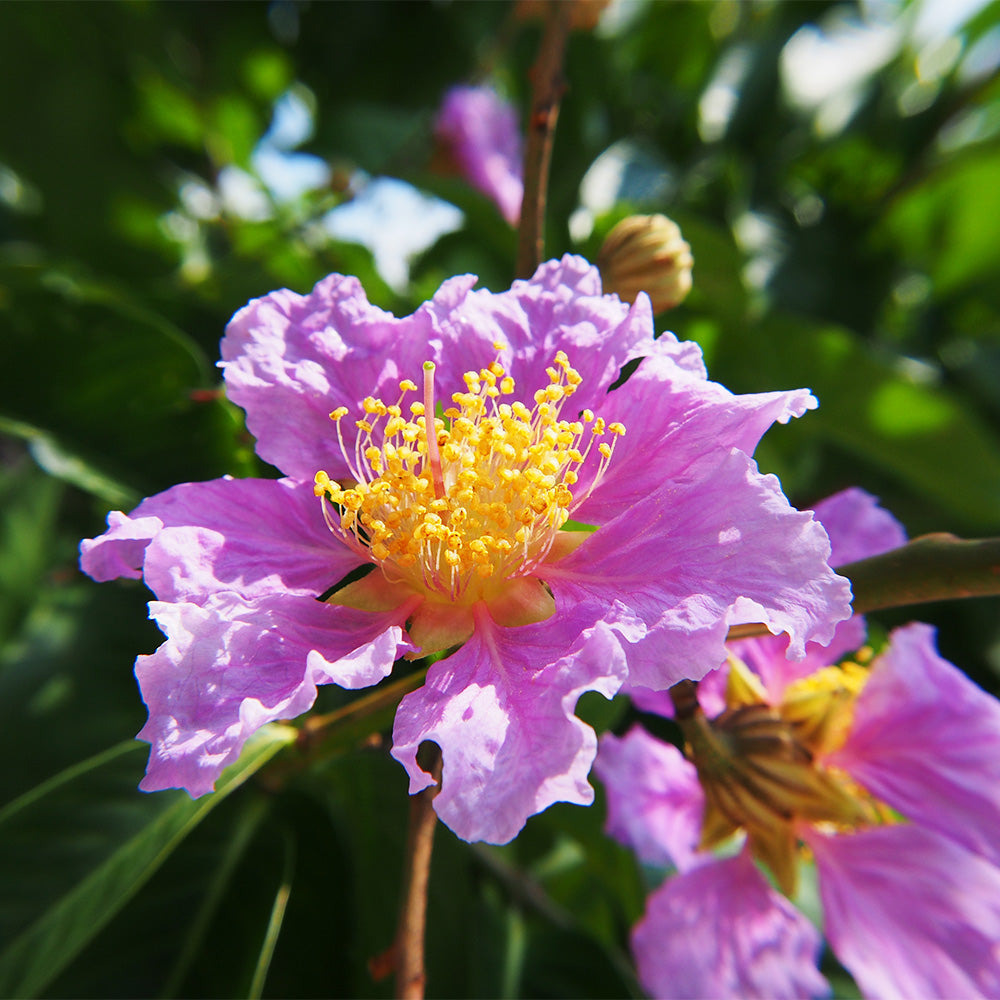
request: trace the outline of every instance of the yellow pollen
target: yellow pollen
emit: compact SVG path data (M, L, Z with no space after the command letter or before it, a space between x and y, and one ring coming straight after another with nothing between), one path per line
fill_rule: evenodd
M435 416L434 364L424 363L422 401L404 402L406 394L420 390L409 378L399 381L400 397L392 406L370 396L362 401L363 418L355 420L357 439L351 444L342 431L346 407L337 407L331 414L355 485L344 489L321 470L315 475L315 494L324 499L324 515L330 528L364 558L377 562L391 583L407 583L419 592L467 605L499 593L504 581L526 575L546 557L560 529L603 477L624 426L616 422L608 425L589 410L565 420L560 413L582 379L561 351L547 370L549 384L534 394L532 408L519 400L500 403L496 397L515 394L515 382L498 360L463 375L464 392L455 392L444 419ZM592 447L597 459L584 491L574 492Z
M794 727L796 738L816 754L829 754L843 746L853 720L854 704L869 675L869 670L855 662L845 661L842 665L823 668L793 683L785 690L780 708L781 716Z

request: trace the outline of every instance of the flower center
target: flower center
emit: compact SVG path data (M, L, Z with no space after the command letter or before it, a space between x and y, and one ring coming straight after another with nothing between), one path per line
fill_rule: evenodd
M546 370L550 383L534 393L532 408L513 400L516 386L497 359L484 369L464 373L465 391L452 395L454 405L435 416L433 363L424 363L423 401L404 402L417 385L403 379L398 400L390 405L369 396L362 402L365 416L357 421L353 447L349 447L342 428L348 408L340 406L331 413L354 483L341 486L321 470L315 476L315 493L324 500L324 513L331 530L366 560L377 562L389 582L404 584L437 600L468 604L497 595L508 579L527 575L549 554L560 528L600 480L612 456L615 439L626 431L620 423L609 424L586 409L574 421L561 417L563 407L582 380L561 351ZM596 474L586 492L574 498L579 468L595 446L601 456Z
M791 896L795 889L798 847L795 823L830 824L842 829L853 829L890 820L888 810L843 773L823 764L822 757L842 746L851 724L854 704L869 671L855 662L826 668L789 686L780 705L771 706L759 680L738 660L731 658L725 712L710 720L696 707L678 718L706 797L701 846L705 849L718 845L738 830L745 829L752 853L769 867L781 889Z

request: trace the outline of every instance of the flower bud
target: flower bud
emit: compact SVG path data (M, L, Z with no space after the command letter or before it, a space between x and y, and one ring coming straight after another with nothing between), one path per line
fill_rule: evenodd
M615 225L606 238L597 259L605 291L616 294L624 301L634 302L640 290L646 292L650 297L655 314L679 305L691 290L693 261L689 244L683 239L678 225L662 214L630 216Z

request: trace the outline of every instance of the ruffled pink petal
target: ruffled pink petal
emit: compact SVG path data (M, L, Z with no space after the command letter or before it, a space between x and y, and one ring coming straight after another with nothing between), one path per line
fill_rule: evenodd
M905 543L906 533L902 526L889 512L878 506L877 498L858 488L848 488L816 504L812 512L827 532L831 546L830 564L835 566L880 554ZM788 685L840 660L861 647L867 638L863 616L853 616L838 624L832 640L828 644L808 643L804 659L795 662L787 658L788 639L784 636L769 636L737 641L730 644L731 651L759 675L773 703L781 701ZM707 712L708 707L699 691L700 699Z
M698 682L698 703L708 717L712 718L722 713L726 707L725 699L728 677L728 666L707 672ZM675 714L673 702L668 690L654 690L643 686L626 683L621 689L621 693L628 695L639 710L667 718L674 718ZM771 637L784 643L783 648L787 649L787 638Z
M558 605L590 600L605 604L605 619L628 641L629 683L662 690L683 678L697 679L726 661L725 639L730 623L762 621L775 633L790 633L790 656L802 658L807 641L829 642L836 624L850 615L850 586L828 568L829 541L814 517L790 507L774 476L761 476L748 456L734 449L701 477L672 484L637 503L635 507L595 532L567 558L541 567L540 574L552 588Z
M826 935L834 952L870 1000L920 998L975 998L1000 996L1000 869L933 832L913 826L881 827L845 836L829 836L810 831L806 838L816 856Z
M320 595L362 561L329 531L311 485L288 480L227 479L180 485L143 501L129 516L113 511L108 518L109 530L98 538L85 540L81 546L81 567L99 581L117 576L142 577L160 600L199 602L209 595L222 590L234 590L247 599L266 594Z
M1000 865L1000 705L936 652L932 627L917 623L893 631L888 649L874 663L870 677L856 703L853 724L844 747L830 758L830 763L843 768L870 791L914 822L934 829Z
M596 733L572 714L582 692L596 690L610 698L620 685L625 670L619 645L611 631L599 624L580 635L582 626L593 623L593 616L570 613L533 626L498 628L479 605L475 633L458 652L430 666L424 687L404 697L396 713L392 755L408 770L411 795L433 783L433 778L416 763L419 744L430 739L441 747L443 763L442 789L433 802L440 819L464 840L506 843L520 831L528 817L559 801L590 805L594 792L586 779L596 752Z
M257 453L291 477L310 482L320 468L335 479L350 475L329 413L340 404L352 409L344 425L352 429L359 402L369 394L393 403L399 394L398 382L406 377L420 384L422 362L437 359L440 320L460 301L475 282L474 276L455 277L444 284L432 300L410 316L400 319L370 304L358 279L334 274L322 279L307 296L282 289L250 302L232 318L220 346L228 396L247 411L247 426L257 439Z
M729 649L760 677L773 704L780 702L788 685L840 660L863 645L866 639L866 628L862 617L856 615L837 624L832 640L827 644L807 643L805 657L798 661L788 659L788 637L784 635L752 638L729 643ZM828 533L832 552L830 563L834 565L872 556L896 547L906 541L905 531L892 515L878 506L878 499L858 488L849 488L818 503L812 512ZM704 675L699 686L699 703L710 717L724 711L727 667ZM667 693L627 684L624 689L641 710L673 718L673 706Z
M745 851L732 858L704 865L670 879L649 898L645 916L632 932L632 947L641 983L652 998L711 1000L790 1000L827 994L830 988L816 966L822 939L810 922L768 884Z
M632 849L643 862L654 865L672 865L683 871L698 863L697 849L704 810L704 796L694 766L686 760L677 748L653 737L636 725L621 739L608 732L601 736L594 771L605 787L608 813L606 827L607 833Z
M514 282L511 290L496 294L483 290L474 291L450 314L444 326L445 342L442 361L441 384L444 393L466 390L460 378L465 371L481 369L497 356L493 344L500 341L510 349L501 352L501 362L518 385L514 397L532 405L533 392L550 384L545 370L562 349L583 380L571 401L574 412L590 406L599 412L607 400L606 392L628 360L651 353L670 354L674 366L703 371L698 345L678 343L670 333L655 341L651 309L643 294L631 308L613 295L603 295L599 271L581 257L569 255L541 264L530 280Z
M732 447L751 455L766 430L776 422L784 423L818 405L808 389L737 396L718 384L680 367L672 357L655 356L645 359L634 374L595 409L609 421L623 422L627 433L615 442L615 451L608 470L595 490L573 513L578 520L598 525L609 521L667 483L692 475L692 467L706 461L713 463ZM584 467L576 493L581 496L592 482L598 458L595 450Z
M760 677L772 705L782 701L785 690L789 685L841 660L845 656L863 646L867 635L864 619L860 616L853 616L838 623L831 641L825 644L811 642L806 645L805 657L797 662L787 657L789 643L787 636L765 636L730 642L730 650Z
M271 596L246 602L233 593L222 593L203 604L150 602L151 614L168 638L152 655L137 657L136 674L150 717L137 737L151 743L149 765L140 787L147 791L184 787L194 798L211 791L222 769L237 758L248 736L270 721L294 718L313 706L317 684L334 683L350 688L375 684L389 673L397 656L413 648L403 637L402 622L407 612L376 615L325 605L310 599Z
M490 87L457 86L446 94L435 125L435 135L447 146L463 174L470 184L491 199L509 224L516 225L519 219L523 194L521 137L515 110Z
M633 685L626 682L621 688L620 693L628 696L640 711L661 716L667 718L674 718L675 712L672 700L667 690L655 690L638 685ZM707 679L718 670L705 675ZM699 701L701 704L700 688L699 686ZM703 702L701 707L705 708ZM707 713L710 715L718 713Z
M82 540L80 547L80 565L82 570L98 582L105 582L119 578L141 579L145 552L150 541L163 527L163 523L158 517L150 516L131 517L120 511L110 511L107 516L108 530L96 538ZM133 514L139 514L138 508Z
M880 554L905 544L907 537L905 529L893 515L879 505L878 498L861 489L852 487L826 498L815 505L813 511L828 533L831 543L831 565L838 566Z

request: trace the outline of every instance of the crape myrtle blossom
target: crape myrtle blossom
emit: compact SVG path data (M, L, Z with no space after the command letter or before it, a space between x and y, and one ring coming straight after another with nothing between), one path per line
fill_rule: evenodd
M836 567L881 554L904 544L907 540L906 531L894 516L879 505L877 497L852 486L817 503L811 511L827 532L831 546L830 565ZM837 624L833 637L828 643L812 642L807 644L804 658L790 660L787 656L788 637L782 635L748 638L730 644L730 649L759 676L772 696L780 698L785 686L839 660L862 646L867 638L863 615L853 615ZM703 710L710 716L719 715L725 708L725 692L728 674L724 669L704 675L699 686L698 700ZM642 710L670 717L674 714L673 702L666 689L651 690L632 681L625 687L633 702Z
M469 183L492 200L510 225L516 225L519 219L523 194L522 140L515 109L488 86L463 86L455 86L446 93L435 123L435 135L460 172Z
M357 279L332 274L304 296L283 289L251 302L232 318L221 346L227 393L245 412L259 455L286 477L184 484L147 499L128 515L113 511L106 533L82 544L82 568L97 580L140 576L155 594L150 610L168 639L135 667L150 718L139 736L152 744L144 790L179 787L204 795L256 728L309 710L320 683L362 688L386 678L398 657L445 653L396 710L392 752L409 773L411 793L434 783L415 758L423 740L436 742L443 753L442 791L434 800L439 816L463 839L503 842L515 836L527 817L556 801L589 804L596 737L573 713L577 698L590 689L610 697L626 678L657 689L724 663L726 630L733 623L756 620L790 636L792 654L802 656L809 641L828 641L849 611L849 584L828 569L828 536L811 515L790 508L775 478L759 474L750 456L764 430L815 405L807 390L739 396L707 380L699 350L666 334L655 340L648 301L641 296L632 308L601 292L600 276L585 260L567 255L499 294L473 289L474 276L452 278L414 314L400 319L369 304ZM609 391L627 360L644 358L627 382Z
M825 665L813 649L810 675L781 655L780 640L733 644L741 658L706 681L709 708L681 722L693 761L636 727L623 738L603 736L595 770L608 789L608 832L633 848L646 863L678 869L652 895L631 939L641 982L653 997L792 997L825 995L829 988L816 967L821 935L766 878L753 859L764 862L781 890L794 891L796 855L805 849L816 861L826 940L868 998L1000 996L1000 705L936 653L932 628L914 623L894 632L886 649L867 666L847 660L837 667ZM864 512L861 494L854 490L816 508L818 513ZM708 850L742 829L747 838L736 854L720 858ZM878 530L852 557L875 554L888 536ZM837 520L823 515L837 552ZM827 664L842 658L831 650Z

